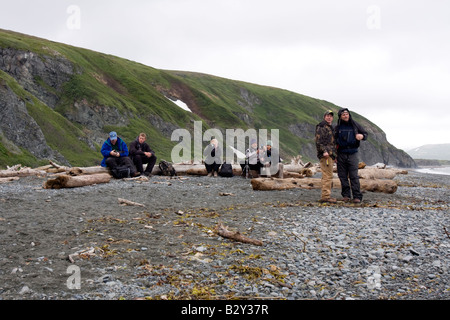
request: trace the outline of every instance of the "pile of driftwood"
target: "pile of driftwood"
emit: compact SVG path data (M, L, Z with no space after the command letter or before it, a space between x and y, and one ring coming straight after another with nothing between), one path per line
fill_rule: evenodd
M358 173L360 180L361 190L366 191L388 193L396 193L398 184L393 180L397 174L407 174L407 171L398 169L390 169L383 166L366 167L365 163L360 163ZM290 177L286 179L268 178L262 178L252 179L251 183L254 190L262 190L266 191L271 190L285 190L298 188L309 189L321 189L321 177L312 178L311 172L320 172L320 167L317 165L313 165L310 172L306 174L302 173L302 177ZM341 188L340 180L338 179L336 174L334 174L333 183L333 188ZM336 167L333 171L336 172ZM285 175L285 177L290 174Z
M34 175L48 178L43 187L47 189L72 188L104 183L108 183L112 177L109 169L100 166L86 167L68 167L59 165L51 160L49 165L33 169L17 165L0 171L0 183L10 182L18 179L22 177ZM261 177L252 179L251 183L254 190L283 190L297 188L313 189L321 187L321 181L320 177L312 178L316 173L320 172L320 168L318 164L304 163L298 159L288 164L280 164L277 173L271 176L263 171ZM396 192L397 188L397 183L392 179L398 174L404 174L408 172L396 169L388 169L384 166L378 167L367 167L362 162L359 172L361 187L362 191L368 191L390 193ZM204 164L173 164L178 176L191 175L207 176L207 172ZM242 167L238 164L232 165L234 175L238 176L242 175ZM340 188L340 181L336 176L333 180L333 188ZM157 165L153 168L152 175L159 175L162 173ZM147 179L145 176L131 179Z
M43 187L47 189L72 188L85 186L89 185L110 182L111 176L108 169L99 166L99 167L74 168L62 166L50 161L49 165L44 166L32 169L33 168L25 167L19 164L12 167L9 167L5 170L0 170L0 183L3 183L17 180L23 177L31 176L48 177L49 179L44 183Z

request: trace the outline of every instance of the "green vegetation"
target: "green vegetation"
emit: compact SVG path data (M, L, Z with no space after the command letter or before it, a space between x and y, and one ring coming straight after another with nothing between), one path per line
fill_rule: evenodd
M315 99L285 90L191 72L159 70L125 59L63 44L0 29L0 48L9 48L34 53L44 61L59 59L67 59L73 66L73 76L58 88L51 86L38 76L34 76L34 83L45 91L58 96L58 104L51 108L27 92L11 77L0 71L0 77L5 79L14 92L25 101L29 115L37 122L45 136L48 145L61 154L74 166L98 165L101 159L99 142L95 142L96 146L93 150L86 142L92 129L80 123L72 123L65 116L74 112L74 104L83 102L93 109L104 107L109 110L116 110L120 116L122 125L107 124L101 129L105 134L114 129L128 144L142 131L148 133L150 146L156 151L158 158L170 160L171 149L177 142L170 141L170 134L152 125L150 119L160 119L162 123L174 128L193 129L193 121L203 121L203 128L235 129L239 128L244 129L279 129L282 157L286 159L297 155L302 148L315 142L309 138L296 136L289 126L315 125L322 117L325 110L330 109L337 112L338 107L326 101ZM33 163L33 156L23 151L22 155L13 156L4 145L0 147L0 166L11 164L23 157L23 162ZM167 93L173 96L183 96L194 113L183 111L163 95Z

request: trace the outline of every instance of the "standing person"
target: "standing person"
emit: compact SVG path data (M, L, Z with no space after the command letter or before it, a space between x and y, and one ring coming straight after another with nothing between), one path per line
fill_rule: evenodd
M332 125L334 114L330 109L324 115L323 121L322 121L316 126L315 139L318 159L319 157L322 176L321 182L322 184L321 197L320 202L336 203L337 201L335 198L331 198L331 194L333 173L333 164L336 158L337 153L336 150L334 126Z
M129 168L130 174L133 177L139 176L139 174L136 170L132 161L129 157L129 153L128 148L126 144L121 138L117 136L117 133L113 131L114 132L110 132L108 139L103 144L101 149L101 153L104 157L101 163L101 167L107 167L111 170L115 170L118 166L125 166Z
M138 137L134 141L130 143L129 149L131 158L138 172L142 173L146 176L150 176L154 166L157 160L155 153L146 142L147 137L145 133L140 133ZM147 164L146 170L143 169L143 164Z
M360 145L360 140L367 140L368 134L363 127L353 120L349 111L346 107L338 111L338 122L335 135L337 146L337 169L342 188L341 193L344 201L348 202L353 198L353 203L360 203L363 197L360 189L360 185L358 173L358 167L359 161L357 152Z
M215 178L216 177L218 176L218 171L222 163L222 151L218 144L218 140L213 138L205 149L204 148L205 165L208 175L206 176L211 177L213 174Z

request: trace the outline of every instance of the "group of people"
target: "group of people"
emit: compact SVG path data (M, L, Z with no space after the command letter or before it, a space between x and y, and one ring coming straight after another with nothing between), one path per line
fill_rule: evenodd
M106 167L113 171L119 167L124 167L129 169L130 177L136 177L141 175L150 176L157 159L155 153L146 142L147 137L145 133L140 133L138 137L132 142L128 146L123 139L118 136L116 132L112 131L102 146L101 151L103 158L101 164L102 167ZM258 148L256 140L252 138L250 147L246 152L246 162L240 165L244 169L247 164L250 170L258 171L265 166L270 165L272 151L272 143L269 139L266 146ZM205 166L208 178L212 176L217 177L222 163L222 157L223 153L220 147L217 139L213 138L203 151ZM147 164L146 169L142 168L144 164Z
M280 155L273 148L271 139L267 141L266 145L258 147L257 140L252 138L250 141L250 147L246 150L245 161L240 164L242 169L243 175L245 175L245 170L256 172L260 172L260 169L267 166L270 166L272 159L272 153ZM217 139L213 138L204 150L203 154L205 161L205 167L207 171L208 178L212 176L216 177L219 175L219 171L222 164L222 158L223 152L220 147ZM256 176L256 173L252 174Z
M118 137L117 133L113 131L109 135L108 139L104 143L101 149L101 153L104 157L101 163L101 167L108 167L111 171L119 167L124 167L129 169L130 175L132 177L136 177L141 175L150 176L157 159L154 152L146 142L147 137L145 133L140 133L138 137L134 141L130 143L129 148L122 138ZM144 172L143 165L148 164Z
M322 174L322 179L321 202L336 203L337 199L331 197L332 182L333 174L333 163L336 162L338 175L341 185L341 189L342 201L348 202L361 203L363 196L360 189L360 185L358 173L359 158L357 153L360 145L360 141L367 140L368 134L361 125L352 119L350 112L346 107L338 111L338 121L336 126L333 126L334 113L330 110L325 113L322 121L316 126L315 140L316 142L317 156L320 161L320 166Z
M333 125L334 113L330 110L325 113L321 122L316 127L315 136L316 148L322 174L321 202L336 203L337 199L331 197L333 170L333 164L337 162L337 171L341 184L342 201L360 203L363 197L361 192L358 171L359 159L357 154L361 141L367 139L368 134L360 124L353 120L348 108L339 109L337 126ZM141 133L129 146L113 131L103 145L100 152L104 157L100 165L113 170L118 167L128 167L131 178L143 175L150 176L157 159L155 153L146 142L147 137L145 133ZM246 151L245 163L241 163L243 173L247 170L260 172L261 168L270 165L272 153L280 155L272 146L272 142L268 140L265 146L258 147L256 139L251 139L250 146ZM213 138L204 150L205 166L208 176L218 176L223 154L217 139ZM142 167L147 164L146 170Z
M254 176L258 176L261 169L262 168L271 166L272 158L272 154L278 155L278 164L281 160L278 150L275 150L271 140L267 140L266 145L258 146L256 139L250 139L250 148L246 150L246 154L245 163L240 163L243 171L243 175L249 171L256 172L251 175Z

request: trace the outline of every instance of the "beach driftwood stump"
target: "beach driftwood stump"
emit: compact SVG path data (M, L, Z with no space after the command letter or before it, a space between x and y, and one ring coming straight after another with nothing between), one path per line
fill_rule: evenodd
M262 241L250 238L243 235L238 231L234 232L229 230L226 226L221 223L220 223L216 226L216 230L217 234L223 237L234 240L240 242L252 244L259 246L260 246L264 245Z
M286 179L266 178L256 178L251 180L253 190L267 191L272 190L285 190L298 188L307 189L321 189L321 178L290 178ZM398 186L396 182L392 180L376 179L360 179L361 190L366 191L388 193L395 193ZM340 188L341 186L339 179L333 179L333 188Z
M101 174L96 174L77 176L60 175L55 178L49 179L44 183L44 189L50 189L71 188L80 187L97 184L106 183L110 182L111 178L111 175L107 173L103 173Z

